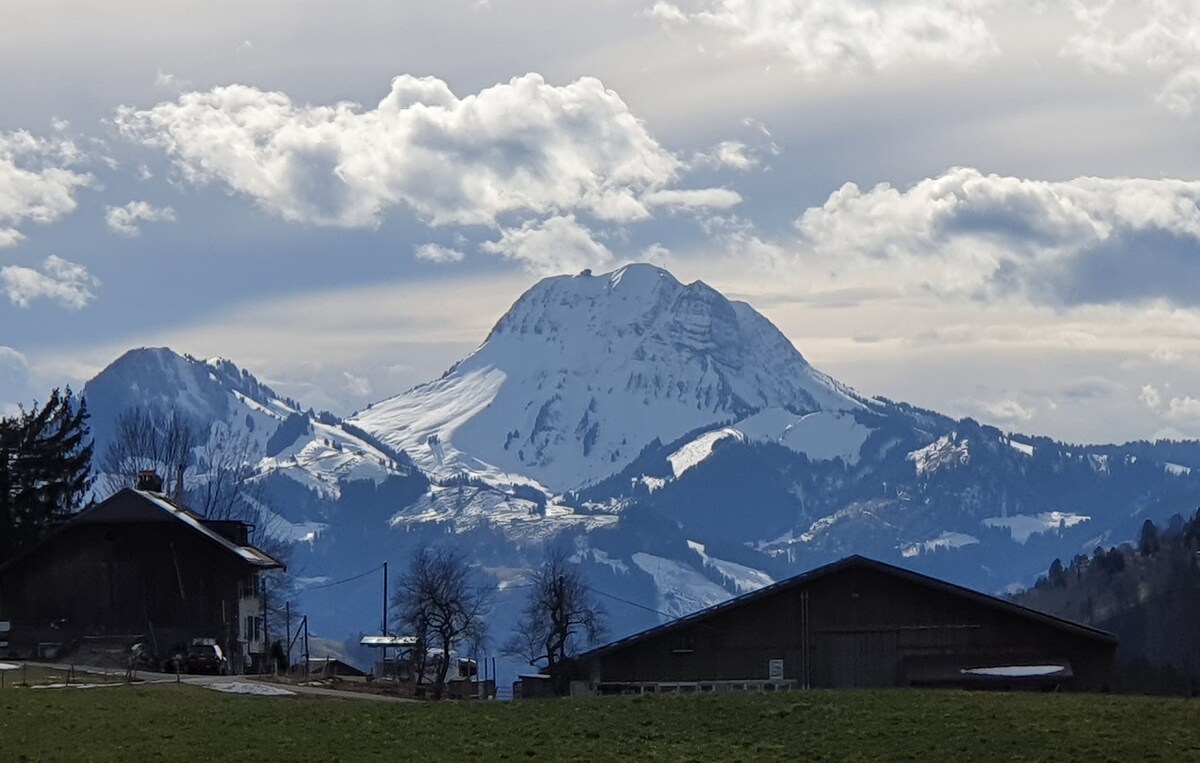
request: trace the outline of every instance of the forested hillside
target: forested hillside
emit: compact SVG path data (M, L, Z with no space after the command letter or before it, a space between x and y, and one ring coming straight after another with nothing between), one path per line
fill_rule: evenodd
M1161 528L1147 519L1136 544L1126 543L1106 549L1097 547L1092 555L1079 555L1065 563L1057 558L1033 588L1014 597L1018 603L1107 630L1119 637L1117 685L1119 690L1200 695L1200 595L1200 510L1189 521L1176 514Z

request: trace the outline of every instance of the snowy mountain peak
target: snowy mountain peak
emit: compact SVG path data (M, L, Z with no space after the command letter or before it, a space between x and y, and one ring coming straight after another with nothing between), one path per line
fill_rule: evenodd
M392 447L405 450L420 466L438 477L465 472L500 481L537 483L558 492L597 480L622 469L655 437L666 443L697 429L741 419L763 408L783 408L799 414L820 410L853 410L863 407L860 396L812 368L771 323L747 305L730 301L702 281L684 285L668 272L652 265L633 264L607 274L548 277L529 289L497 323L482 346L440 379L372 406L350 420Z
M116 433L117 420L131 408L158 414L180 413L199 437L195 469L198 480L203 478L200 452L211 443L242 446L260 474L279 473L319 493L337 495L340 481L359 479L380 482L390 474L406 471L407 458L385 447L381 448L360 433L349 431L334 417L303 412L299 402L279 396L250 373L225 358L202 360L164 348L139 348L126 352L85 385L82 393L92 413L91 429L98 456L102 456Z

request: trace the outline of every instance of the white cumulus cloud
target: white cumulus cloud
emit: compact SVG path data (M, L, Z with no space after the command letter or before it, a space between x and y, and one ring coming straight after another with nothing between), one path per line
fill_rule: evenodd
M20 307L27 307L35 300L48 299L70 309L81 309L95 296L92 290L99 283L83 266L52 255L45 260L41 270L13 265L0 268L0 283L11 302Z
M726 209L737 205L743 200L737 192L723 188L707 188L705 189L664 189L647 193L643 198L644 203L653 206L663 206L688 209Z
M118 234L132 237L140 234L139 222L159 222L175 220L175 212L171 206L155 207L144 201L132 201L120 207L106 206L106 223L111 231Z
M17 227L26 222L45 224L53 222L75 210L77 203L74 195L78 189L93 181L90 175L68 169L80 160L80 153L71 141L63 139L49 140L38 138L24 130L0 135L0 248L16 245L26 238Z
M1147 384L1143 386L1139 396L1142 402L1150 409L1157 409L1162 403L1161 393L1152 385Z
M830 71L874 71L909 61L936 61L959 65L969 65L997 54L998 48L983 15L989 0L702 0L682 7L658 1L647 13L673 25L692 20L725 31L744 44L771 48L790 58L799 69L812 76Z
M520 262L530 271L539 274L552 274L574 272L587 268L601 268L611 263L613 259L612 253L602 244L596 241L589 230L577 222L573 215L548 218L543 222L530 222L520 227L503 230L498 241L483 243L482 248L486 252L498 254Z
M1164 77L1154 98L1161 106L1182 117L1191 117L1200 104L1200 5L1193 0L1138 0L1134 2L1115 4L1109 0L1102 3L1074 0L1075 15L1084 29L1069 38L1063 52L1067 56L1076 58L1090 68L1115 74L1138 70L1160 73ZM1131 15L1135 20L1131 27L1128 22Z
M832 194L822 206L808 209L797 221L802 245L828 262L833 270L887 283L939 293L975 296L1019 293L1036 301L1058 304L1133 302L1160 298L1190 305L1198 302L1192 286L1200 277L1200 181L1087 177L1055 182L983 174L975 169L957 168L901 191L885 183L864 191L851 182Z
M1200 400L1191 396L1173 397L1169 403L1169 410L1167 413L1168 418L1175 419L1200 419Z
M219 183L248 196L285 219L319 225L368 227L376 225L387 208L405 206L431 225L497 224L498 216L511 213L533 216L585 213L602 221L627 222L650 216L642 195L666 186L681 168L681 162L657 142L617 94L592 77L562 86L549 85L538 74L528 74L461 98L439 79L396 76L386 97L370 110L346 102L330 106L297 105L285 94L236 85L189 93L145 110L121 106L115 121L124 136L167 152L187 182Z
M447 263L458 262L464 259L465 255L463 252L457 249L440 245L433 243L426 243L415 248L415 254L418 258L432 262L439 263Z

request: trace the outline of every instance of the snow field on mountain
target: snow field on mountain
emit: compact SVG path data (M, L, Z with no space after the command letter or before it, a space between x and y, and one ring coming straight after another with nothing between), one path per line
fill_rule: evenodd
M717 571L731 582L738 594L750 592L772 584L776 581L768 575L756 569L737 563L717 558L709 555L704 544L689 540L687 545L700 556L704 565Z
M1013 515L1005 517L992 517L983 519L982 523L989 527L1007 527L1011 530L1013 540L1023 545L1032 535L1060 528L1068 528L1091 520L1090 516L1066 512L1051 511L1032 515Z
M938 536L934 538L901 546L901 555L906 558L914 557L924 553L944 549L955 549L979 543L979 539L974 536L959 532L945 531Z
M861 447L873 430L858 423L852 413L844 411L816 411L799 417L784 409L769 408L752 415L735 424L735 428L751 440L775 442L807 457L813 461L826 461L840 458L850 466L859 462Z
M689 469L711 456L716 443L728 437L732 437L740 441L745 439L743 434L735 429L729 428L724 428L703 434L685 445L667 457L675 477L679 477Z
M511 495L490 487L470 485L444 487L435 485L412 505L394 514L389 521L389 527L402 530L432 522L450 523L457 534L484 525L491 525L502 529L512 539L527 543L542 543L569 528L582 529L588 531L615 524L619 518L615 515L595 514L576 514L571 507L549 501L544 507L533 501Z
M657 592L657 610L668 618L677 618L718 604L731 598L730 593L692 568L680 562L643 552L636 552L631 557L634 564L653 578Z
M1006 438L1005 441L1011 448L1025 455L1032 457L1035 449L1033 445L1031 445Z
M930 474L942 468L966 465L970 459L970 449L967 439L958 440L955 433L950 433L939 438L934 442L923 448L915 450L907 454L907 459L913 462L917 475Z

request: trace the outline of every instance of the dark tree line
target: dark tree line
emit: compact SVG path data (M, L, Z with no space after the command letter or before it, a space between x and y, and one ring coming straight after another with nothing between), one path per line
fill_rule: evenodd
M0 419L0 563L40 541L52 527L80 508L84 497L91 485L90 475L92 451L87 424L88 415L85 403L68 389L54 389L45 403L21 410L17 415Z
M1107 548L1097 546L1092 554L1079 554L1065 563L1057 558L1032 589L1015 596L1016 602L1108 631L1119 637L1115 683L1119 691L1200 694L1200 643L1194 635L1200 632L1200 608L1193 606L1200 592L1200 510L1188 520L1177 514L1162 527L1145 520L1136 540Z

